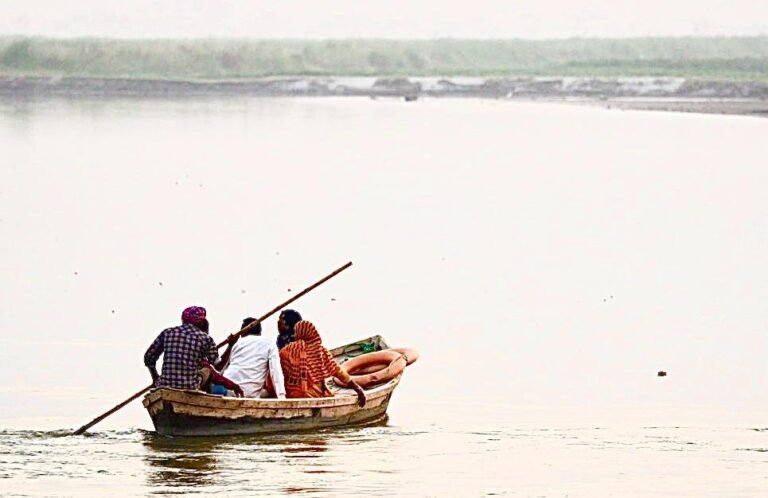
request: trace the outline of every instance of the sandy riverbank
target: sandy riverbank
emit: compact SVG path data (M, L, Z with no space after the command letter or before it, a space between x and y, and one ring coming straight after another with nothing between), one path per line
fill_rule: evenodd
M438 98L453 97L502 99L529 101L539 100L603 106L609 108L704 113L768 116L768 83L736 81L705 81L680 78L502 78L440 77L395 78L351 77L323 78L270 78L247 80L195 81L117 78L78 78L0 77L0 98L8 99L133 97L137 98L223 96L306 97L344 96L377 98L381 97L400 98L413 101L423 97Z
M602 106L610 109L631 110L638 110L713 114L736 115L745 115L761 117L768 117L768 101L757 99L706 99L692 100L668 98L655 100L637 99L623 99L592 101L588 104Z

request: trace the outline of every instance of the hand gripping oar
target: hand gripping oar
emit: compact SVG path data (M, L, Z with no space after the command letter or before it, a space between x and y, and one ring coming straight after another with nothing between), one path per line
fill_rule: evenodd
M242 329L235 334L238 337L255 326L268 318L272 315L288 305L337 275L351 266L353 262L349 262L333 272L297 294L290 299L282 303ZM90 428L143 394L154 386L151 384L137 392L127 399L73 432L73 435L80 435ZM226 340L218 344L216 348L220 348L229 342Z

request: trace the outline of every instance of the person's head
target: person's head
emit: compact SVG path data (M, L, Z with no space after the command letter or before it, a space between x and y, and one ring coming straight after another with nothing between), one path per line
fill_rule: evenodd
M296 311L291 309L287 309L282 311L279 316L278 323L278 331L281 335L292 332L295 326L298 322L302 320L301 315Z
M257 323L242 335L253 335L260 336L262 331L261 322ZM248 318L243 319L241 329L245 328L252 323L257 321L256 319L251 317L246 317Z
M321 338L317 330L314 325L310 321L302 320L295 324L295 336L297 341L300 340L304 341L308 343L316 342L321 343Z
M207 333L209 329L209 324L206 317L207 313L205 308L197 306L192 306L185 309L182 313L181 319L183 324L190 324L195 326L201 330Z

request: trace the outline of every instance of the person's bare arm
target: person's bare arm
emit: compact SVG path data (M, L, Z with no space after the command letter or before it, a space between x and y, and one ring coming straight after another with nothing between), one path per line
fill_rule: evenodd
M336 371L333 375L340 380L346 385L352 389L357 393L358 399L358 403L360 407L364 407L367 401L365 393L362 387L353 380L348 372L341 366L337 365Z

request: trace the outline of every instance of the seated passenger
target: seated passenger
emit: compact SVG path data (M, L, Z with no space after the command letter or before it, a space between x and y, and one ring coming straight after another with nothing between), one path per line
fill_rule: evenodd
M208 335L209 325L204 307L192 306L182 311L182 325L164 329L157 337L146 351L144 361L150 372L155 386L195 390L200 389L205 372L201 367L202 360L214 361L219 357L214 340ZM162 374L157 374L156 363L162 353L163 354Z
M238 384L246 397L258 398L266 396L265 383L269 374L278 399L285 399L286 395L280 360L276 345L271 340L261 337L261 324L258 323L245 332L239 340L231 346L231 352L225 353L224 357L229 356L229 362L222 372L225 377ZM243 322L241 330L256 320L252 318L246 318Z
M295 325L295 341L289 344L280 351L280 357L285 380L286 393L288 398L307 398L332 397L333 393L326 387L325 380L330 377L335 376L355 390L358 396L358 403L361 407L365 405L366 397L363 390L349 375L342 367L335 362L327 349L323 347L319 334L312 323L302 320Z

